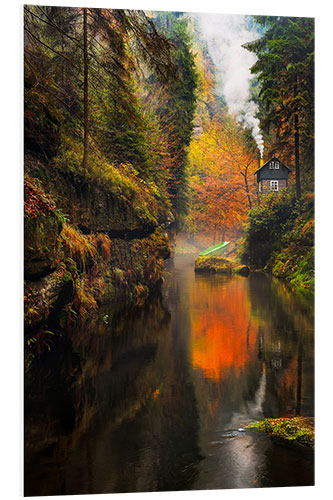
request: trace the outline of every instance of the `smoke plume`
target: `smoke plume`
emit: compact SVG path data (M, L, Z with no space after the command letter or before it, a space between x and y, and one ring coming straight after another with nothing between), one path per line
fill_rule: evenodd
M245 16L239 15L205 14L192 14L197 20L202 39L207 43L210 54L216 67L218 83L217 92L225 98L230 113L234 115L239 122L252 129L252 133L262 157L264 145L259 125L259 119L255 116L258 110L257 104L250 100L250 85L252 77L250 71L251 66L256 62L256 56L241 46L260 37L254 29L247 28Z

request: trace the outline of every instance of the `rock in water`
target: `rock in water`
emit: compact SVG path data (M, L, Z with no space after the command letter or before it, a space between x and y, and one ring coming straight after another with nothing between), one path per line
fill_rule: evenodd
M205 273L218 273L223 274L234 275L249 276L250 270L248 266L240 264L225 258L221 256L198 256L195 260L195 271Z

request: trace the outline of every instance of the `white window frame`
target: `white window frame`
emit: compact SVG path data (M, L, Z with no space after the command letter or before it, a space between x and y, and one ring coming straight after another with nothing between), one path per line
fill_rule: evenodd
M279 180L271 180L270 183L270 190L273 191L277 192L279 190L278 181Z
M274 169L274 161L270 161L269 165L269 169Z
M279 163L277 160L275 163L275 169L279 169Z

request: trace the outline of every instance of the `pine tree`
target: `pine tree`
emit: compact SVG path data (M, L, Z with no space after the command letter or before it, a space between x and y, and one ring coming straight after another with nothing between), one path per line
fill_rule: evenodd
M159 115L167 115L166 125L169 130L169 136L170 154L173 159L171 169L168 189L171 197L174 209L178 215L186 212L187 198L187 149L191 140L193 129L193 122L196 105L196 93L198 77L195 65L194 55L191 51L191 38L189 34L188 19L180 13L159 13L156 17L155 22L160 31L170 38L175 47L175 64L177 72L177 78L173 79L167 91L167 97L164 103L158 110Z
M258 59L252 68L252 73L256 73L261 86L260 94L261 124L264 130L268 131L273 129L276 139L275 147L295 162L296 184L297 198L301 196L301 180L300 163L302 163L310 174L313 166L314 118L314 20L309 18L285 18L265 16L255 17L256 22L265 27L265 34L258 40L246 45L247 49L255 53Z

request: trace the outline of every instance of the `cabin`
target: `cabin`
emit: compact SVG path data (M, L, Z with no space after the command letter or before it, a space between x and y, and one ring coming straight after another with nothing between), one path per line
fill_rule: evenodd
M260 159L260 167L255 173L257 176L258 189L259 193L278 192L282 189L286 188L288 184L288 178L292 170L287 166L279 159L275 156L274 156L264 163L263 164L263 159Z

